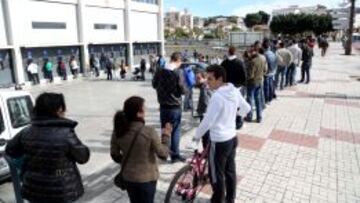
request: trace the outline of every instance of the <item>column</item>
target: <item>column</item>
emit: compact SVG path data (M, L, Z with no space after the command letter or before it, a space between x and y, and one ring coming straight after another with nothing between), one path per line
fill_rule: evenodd
M77 11L77 19L78 39L80 43L81 53L81 63L83 66L84 75L86 76L90 71L90 67L89 60L90 60L88 48L88 43L86 29L86 21L85 23L86 18L86 14L85 1L83 0L78 0Z
M159 11L158 18L158 33L159 39L161 42L161 53L164 57L165 55L165 47L164 30L164 15L163 4L163 0L158 0Z
M16 26L11 22L14 20L11 15L10 11L11 6L9 2L11 1L13 4L13 0L3 0L4 21L5 21L6 32L8 44L14 48L11 51L14 71L16 84L24 84L25 82L25 78L22 60L22 57L20 47L16 39L13 26Z
M131 22L130 24L131 14L131 1L133 0L125 0L125 35L126 41L128 41L128 61L130 70L132 70L133 64L134 66L133 48L133 42L131 37L130 26Z

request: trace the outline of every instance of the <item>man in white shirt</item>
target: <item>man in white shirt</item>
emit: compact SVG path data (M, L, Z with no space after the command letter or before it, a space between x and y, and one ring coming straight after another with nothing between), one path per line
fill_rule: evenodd
M226 72L224 68L218 65L212 65L207 68L208 78L208 84L211 90L215 91L210 100L205 115L196 132L194 140L198 141L209 129L211 145L210 143L209 161L210 169L209 173L213 192L211 200L212 203L218 203L226 201L226 203L234 203L236 194L236 172L235 159L237 143L236 127L234 121L237 115L244 116L249 112L251 108L234 85L230 83L225 83L226 79Z
M286 82L285 86L292 86L296 84L296 70L300 65L301 60L302 56L302 51L299 47L297 42L294 38L290 43L290 45L288 48L288 49L291 53L293 57L293 60L291 64L290 64L286 74Z

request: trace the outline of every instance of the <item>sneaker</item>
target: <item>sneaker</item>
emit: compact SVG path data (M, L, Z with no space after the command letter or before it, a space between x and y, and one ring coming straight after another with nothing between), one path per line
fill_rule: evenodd
M177 157L172 159L171 162L172 163L182 162L186 162L186 158L182 157L184 156L179 156Z

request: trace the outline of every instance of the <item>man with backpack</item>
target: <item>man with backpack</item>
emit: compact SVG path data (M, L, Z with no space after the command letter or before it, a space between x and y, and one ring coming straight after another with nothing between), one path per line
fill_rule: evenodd
M53 66L52 62L48 59L45 59L44 66L44 74L46 79L49 79L50 82L53 82L53 76L52 69L53 71Z
M232 46L231 46L228 51L229 57L228 55L227 59L222 62L221 66L226 70L227 80L223 82L225 82L233 84L236 88L238 88L241 93L242 91L242 95L244 95L244 89L246 86L246 71L245 66L242 60L238 59L236 55L236 48ZM236 129L240 129L242 127L243 123L242 119L239 115L236 118Z
M61 59L59 59L58 63L58 67L59 77L60 75L63 80L67 80L66 66L63 60Z
M188 65L183 68L183 70L184 86L186 87L185 89L184 108L184 112L193 110L193 99L192 101L193 87L195 86L196 82L196 77L193 70L191 66Z

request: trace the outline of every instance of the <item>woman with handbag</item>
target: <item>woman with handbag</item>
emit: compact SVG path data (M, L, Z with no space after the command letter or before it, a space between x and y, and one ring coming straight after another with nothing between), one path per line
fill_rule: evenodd
M144 107L145 99L135 96L125 100L123 111L118 111L114 117L114 128L111 140L111 156L114 161L121 164L121 170L114 180L115 185L122 189L126 189L132 203L153 203L156 190L157 179L159 178L159 173L158 169L157 158L166 159L169 153L169 149L168 147L172 128L169 123L162 131L162 137L160 139L154 128L145 125L145 105Z

